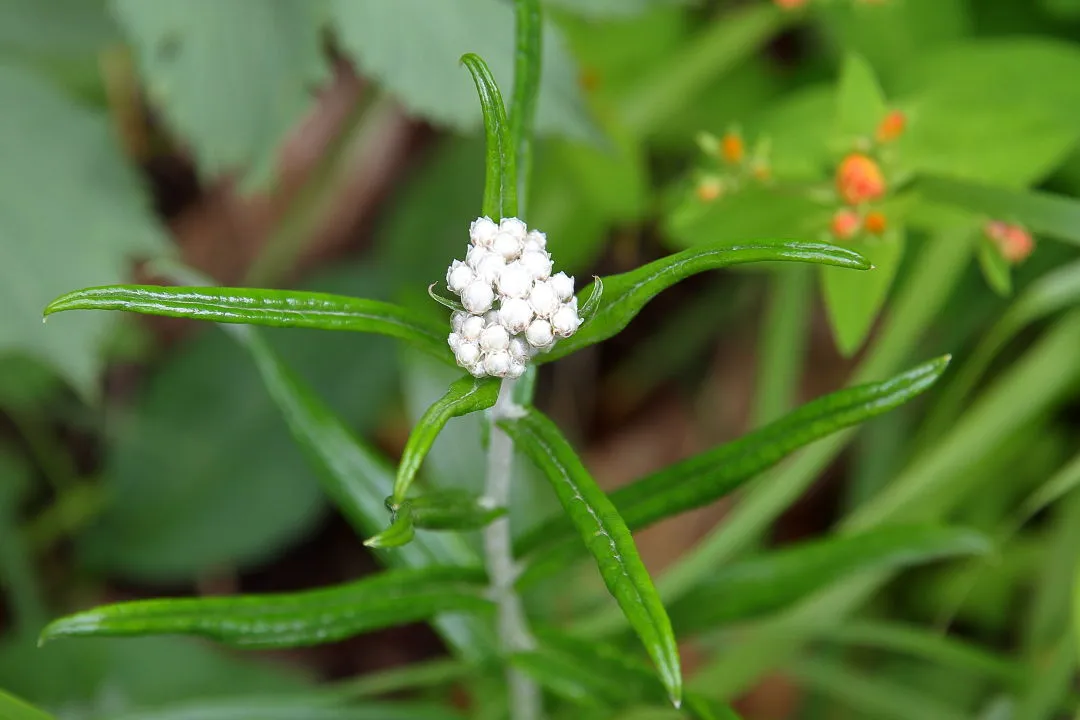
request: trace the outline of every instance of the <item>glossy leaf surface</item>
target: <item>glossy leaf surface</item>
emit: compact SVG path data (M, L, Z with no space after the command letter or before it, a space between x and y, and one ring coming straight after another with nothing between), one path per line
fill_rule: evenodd
M500 384L497 378L476 378L467 375L451 384L446 394L428 408L413 430L406 444L398 469L393 492L394 502L403 502L423 460L427 455L439 434L450 419L492 407L497 400Z
M988 553L992 548L990 542L981 534L965 529L928 526L897 526L878 529L855 535L813 541L767 553L720 569L670 607L674 625L679 633L707 630L725 623L763 615L780 609L846 576L865 570L892 570L930 562L944 558Z
M416 313L391 303L323 293L289 290L201 287L174 287L139 285L115 285L83 289L67 293L52 301L45 310L45 316L68 310L118 310L143 314L204 320L222 323L261 325L274 327L307 328L375 333L403 339L442 359L452 362L441 326Z
M745 243L704 245L665 257L629 272L605 278L603 295L593 316L576 334L556 344L551 352L537 356L535 363L550 362L613 336L626 327L648 302L659 293L680 281L700 272L746 263L780 261L815 263L858 270L867 270L871 264L856 252L825 243L789 241L758 241Z
M484 612L491 606L482 596L484 576L481 571L465 568L432 567L412 570L394 570L344 585L299 593L200 598L142 600L106 606L60 618L47 626L41 635L41 642L69 636L116 636L162 634L186 634L207 637L230 645L253 648L278 648L320 644L344 639L371 630L426 619L439 613L455 611Z
M639 556L629 529L611 501L583 466L580 459L551 420L532 408L527 408L520 417L501 421L500 425L548 478L559 500L585 545L596 561L604 582L655 663L668 694L676 706L682 700L682 682L678 651L669 619L646 569Z
M793 451L839 430L857 424L901 405L925 391L938 380L951 360L946 356L918 366L887 381L862 385L838 391L810 402L784 417L735 441L677 463L613 492L611 498L629 527L635 530L667 517L710 503L734 490ZM519 553L560 542L566 545L569 528L563 517L537 527L518 543Z

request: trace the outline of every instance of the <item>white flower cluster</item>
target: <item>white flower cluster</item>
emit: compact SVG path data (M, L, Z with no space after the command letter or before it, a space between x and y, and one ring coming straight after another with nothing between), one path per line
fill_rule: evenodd
M536 230L528 231L525 223L516 218L504 218L497 224L488 217L480 217L470 225L470 242L465 261L454 260L446 274L447 287L460 298L464 310L453 313L448 341L459 365L478 377L488 376L518 378L523 374L531 356L550 348L557 338L570 337L581 324L574 289L574 279L562 272L552 275L552 259L546 248L546 235Z

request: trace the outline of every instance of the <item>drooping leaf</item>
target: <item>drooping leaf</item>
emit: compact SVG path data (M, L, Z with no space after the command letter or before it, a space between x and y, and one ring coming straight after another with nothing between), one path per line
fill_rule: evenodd
M820 269L826 307L838 349L846 356L852 355L861 347L871 330L880 310L884 304L903 255L905 236L902 229L896 228L888 231L884 236L861 241L851 247L866 257L875 266L867 273L851 273L836 268L824 267Z
M403 339L441 359L450 358L442 328L424 317L391 303L324 293L290 290L202 287L176 287L133 285L116 285L83 289L66 293L52 301L45 309L46 316L69 310L117 310L143 314L204 320L223 323L375 333Z
M869 269L869 262L855 252L825 243L786 241L759 241L736 244L722 244L702 246L671 255L626 273L605 278L603 296L594 315L576 334L555 344L551 352L537 356L536 363L550 362L613 336L623 329L651 299L665 289L690 276L705 271L744 263L778 261L806 262L860 270ZM591 290L583 290L580 295L583 301Z
M992 546L984 536L968 529L928 526L896 526L872 530L856 535L811 541L767 553L720 569L678 600L670 609L674 627L678 633L692 633L711 629L726 623L764 615L778 610L846 576L870 569L896 569L926 563L945 558L988 553Z
M467 53L461 57L461 63L468 69L474 81L484 121L486 146L485 159L485 186L482 205L482 214L493 219L517 216L517 189L518 183L515 147L503 97L490 69L484 60L474 53Z
M428 408L411 433L404 449L395 480L393 496L397 503L403 502L424 458L440 433L450 419L490 408L495 404L499 391L499 381L495 378L476 379L471 376L465 376L452 384L445 395Z
M53 716L39 709L0 689L0 716L8 720L54 720Z
M212 0L194 0L182 3L136 0L111 0L115 15L137 50L138 61L152 103L160 109L180 137L192 146L201 170L210 176L238 172L252 184L264 185L270 180L281 142L312 103L314 88L329 76L321 45L321 4L285 1L241 0L223 3Z
M41 642L76 636L133 636L159 634L185 634L206 637L229 645L251 648L284 648L334 642L375 629L427 619L444 612L485 612L491 605L483 596L485 574L474 568L434 567L392 570L348 584L299 593L200 598L140 600L105 606L63 617L49 624L41 633Z
M596 561L604 582L644 645L657 668L662 682L671 700L677 705L682 701L682 681L678 651L667 614L657 595L647 571L638 554L629 530L613 504L584 467L577 455L552 422L533 408L527 408L520 416L499 422L515 442L545 474L583 542Z
M346 52L352 56L363 73L378 80L410 110L436 122L467 130L479 126L480 114L467 76L458 65L459 57L472 52L488 61L498 84L510 94L514 57L514 21L512 5L494 0L441 0L435 4L422 0L400 0L394 3L344 0L330 0L330 18ZM592 130L583 110L574 64L554 26L546 26L537 121L538 132L587 138Z
M0 328L0 352L25 353L48 363L86 397L91 397L111 323L105 316L66 319L43 328L37 308L67 288L119 281L127 274L131 256L165 253L166 243L133 171L124 162L106 117L64 98L37 77L21 69L0 62L0 97L4 98L5 111L0 116L0 157L4 158L0 181L0 302L7 309L5 321Z
M938 380L948 365L950 358L946 356L923 364L884 382L866 384L838 391L810 402L784 417L737 440L679 462L613 492L611 498L631 529L636 530L662 519L710 503L734 490L793 451L823 437L881 414L901 405L925 391ZM569 526L563 517L542 525L521 538L516 548L521 553L558 544L568 545Z

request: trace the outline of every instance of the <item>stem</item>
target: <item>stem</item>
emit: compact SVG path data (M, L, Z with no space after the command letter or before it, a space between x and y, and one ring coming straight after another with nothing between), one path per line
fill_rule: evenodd
M517 571L512 553L509 513L489 524L484 533L485 560L490 581L490 594L497 607L497 629L501 651L508 656L514 653L531 650L534 644L520 600L514 589ZM513 453L513 445L509 436L497 426L498 420L513 416L516 406L513 397L515 380L503 379L498 399L491 413L491 434L488 455L486 489L486 495L496 506L509 507ZM509 689L510 715L516 720L537 720L540 715L540 697L537 685L507 662L506 676Z

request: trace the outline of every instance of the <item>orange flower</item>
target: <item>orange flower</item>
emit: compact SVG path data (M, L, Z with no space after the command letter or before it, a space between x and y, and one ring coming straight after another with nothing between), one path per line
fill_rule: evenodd
M881 235L887 230L887 218L881 211L871 211L866 216L863 222L863 229L867 232L874 235Z
M710 202L719 198L723 193L724 187L721 179L714 176L708 176L701 179L696 186L695 192L699 200L703 202Z
M902 135L905 129L907 120L906 116L902 111L896 110L891 110L885 117L878 126L876 132L876 138L879 143L886 143L894 141Z
M1003 258L1012 265L1021 263L1029 257L1034 250L1035 244L1033 236L1021 226L1000 221L990 221L984 228L985 235L996 245Z
M745 146L741 136L733 132L728 132L723 137L721 141L721 154L724 161L730 164L737 164L741 163L745 155Z
M849 240L858 232L860 224L860 219L858 214L850 209L844 208L837 211L834 215L831 222L830 229L833 236L839 240Z
M779 7L786 10L792 10L800 8L807 4L807 0L774 0L775 4Z
M838 168L836 178L836 187L842 199L850 205L856 205L878 199L886 192L886 184L880 168L874 160L864 154L854 153L845 157Z

